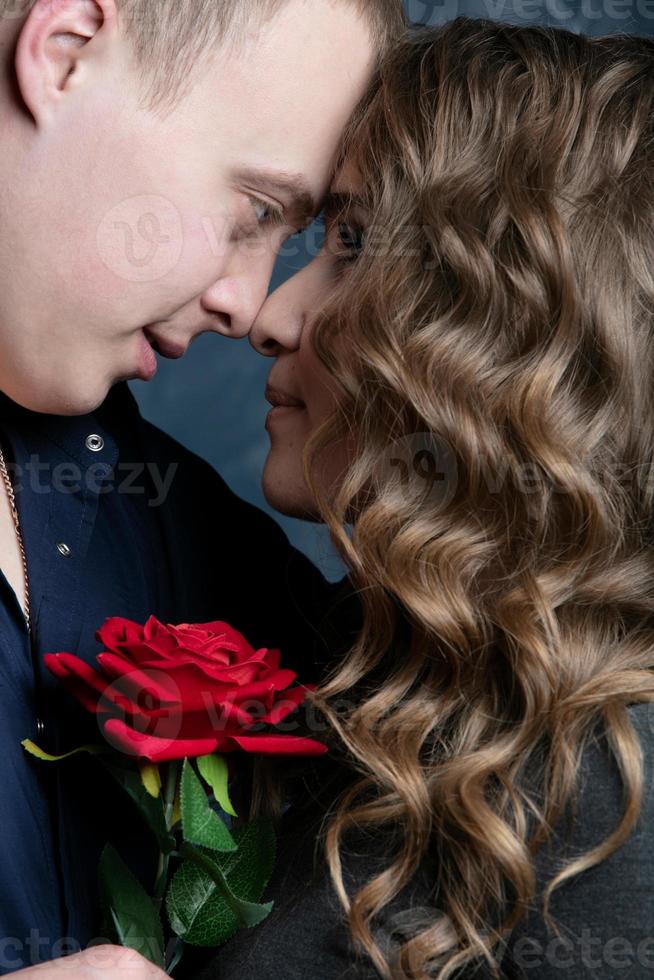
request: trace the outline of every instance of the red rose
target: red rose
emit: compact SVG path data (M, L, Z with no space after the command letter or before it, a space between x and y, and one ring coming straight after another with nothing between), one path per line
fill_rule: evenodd
M121 752L159 762L237 750L271 754L318 755L327 751L326 747L313 739L265 732L253 733L252 728L262 723L277 725L299 706L313 685L290 687L298 675L280 667L280 653L276 650L254 650L241 634L222 621L204 624L164 625L152 616L144 626L121 618L110 618L95 636L107 649L97 657L100 673L71 653L46 654L45 664L83 706L96 714L105 737Z

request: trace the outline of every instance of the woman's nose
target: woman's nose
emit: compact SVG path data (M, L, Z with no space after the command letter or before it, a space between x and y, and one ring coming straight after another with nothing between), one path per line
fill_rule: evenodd
M305 320L305 315L300 301L301 291L297 290L295 280L301 275L298 274L270 295L263 305L253 325L249 337L252 347L261 355L271 357L278 356L283 352L292 352L299 348Z

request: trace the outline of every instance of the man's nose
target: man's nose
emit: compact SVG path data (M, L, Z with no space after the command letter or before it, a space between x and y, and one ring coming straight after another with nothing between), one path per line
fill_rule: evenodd
M263 285L242 278L231 277L218 280L201 296L201 304L204 310L212 315L215 332L233 339L240 339L248 335L264 301L267 290L267 283Z
M275 255L271 253L265 256L235 256L229 268L204 293L201 298L201 305L206 312L212 315L215 332L233 339L241 339L249 334L262 306L267 296L275 264Z

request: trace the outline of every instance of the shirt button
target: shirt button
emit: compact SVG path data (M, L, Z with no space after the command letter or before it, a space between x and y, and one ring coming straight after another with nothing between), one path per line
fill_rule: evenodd
M36 732L37 738L41 739L45 733L45 724L44 719L38 718L36 722Z
M72 552L69 546L65 542L61 542L57 544L57 549L63 557L71 557Z
M101 452L105 445L105 441L99 434L90 434L86 439L85 443L88 450L95 452Z

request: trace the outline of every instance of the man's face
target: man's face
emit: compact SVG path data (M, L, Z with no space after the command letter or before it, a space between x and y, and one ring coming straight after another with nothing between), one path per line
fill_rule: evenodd
M140 85L119 27L103 21L83 44L57 29L55 6L44 0L42 18L53 17L51 36L28 21L22 31L42 31L18 49L17 76L30 112L7 100L0 108L0 124L9 135L8 151L0 165L0 251L0 390L34 411L78 415L98 407L116 380L152 377L157 365L152 346L167 356L180 356L199 333L211 330L231 336L245 336L265 299L277 252L283 241L312 215L328 187L342 131L369 78L374 53L368 28L348 2L289 0L276 17L250 33L239 49L219 48L206 60L191 91L166 115L139 107ZM37 59L41 34L44 38L42 58ZM67 56L76 70L68 75Z

